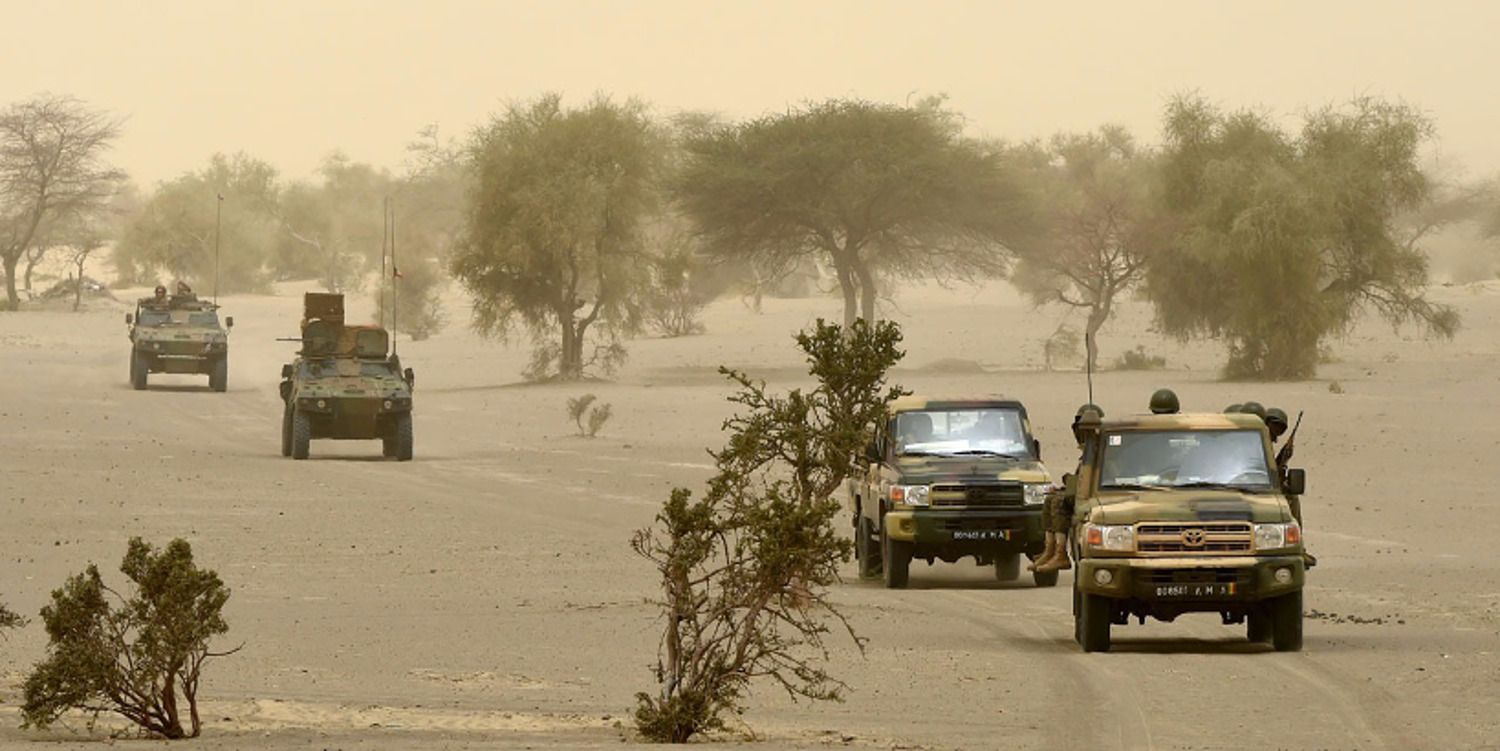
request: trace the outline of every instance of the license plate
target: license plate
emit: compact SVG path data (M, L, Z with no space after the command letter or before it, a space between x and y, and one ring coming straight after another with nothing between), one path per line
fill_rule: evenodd
M954 540L959 541L967 541L971 540L980 541L998 540L1007 541L1011 539L1011 530L1005 529L1000 530L955 530L952 534Z
M1236 583L1206 583L1192 584L1181 584L1158 585L1155 591L1156 597L1171 598L1204 598L1233 596L1236 592Z

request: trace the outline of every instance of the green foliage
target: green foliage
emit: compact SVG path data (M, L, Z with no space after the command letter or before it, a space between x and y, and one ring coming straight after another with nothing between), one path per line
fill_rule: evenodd
M2 603L0 603L0 636L3 636L5 630L19 628L25 625L26 621L24 618L10 610Z
M1025 225L1024 197L1002 150L962 137L959 120L935 99L907 108L856 100L832 100L737 125L703 124L687 135L685 163L674 190L688 216L704 236L706 251L720 258L748 260L764 278L779 279L802 259L815 256L832 265L843 295L845 326L858 317L874 320L876 299L890 280L908 278L970 279L1003 272L1002 240L1018 235Z
M1065 323L1058 326L1043 344L1045 369L1049 371L1059 362L1067 359L1076 357L1079 353L1079 346L1082 338L1076 328Z
M1117 370L1151 371L1165 369L1166 363L1164 356L1155 356L1148 353L1143 345L1139 345L1133 350L1126 350L1112 365L1112 369Z
M580 109L564 110L557 95L547 95L529 104L514 104L478 132L472 146L476 184L463 235L453 253L452 272L472 297L474 327L483 334L506 337L517 325L528 332L535 347L529 377L579 380L591 364L607 370L624 354L617 337L640 328L640 293L651 281L643 247L643 226L658 208L657 185L663 164L664 140L638 101L616 104L601 96ZM593 355L585 356L593 339Z
M23 715L26 726L46 728L72 709L96 715L110 711L126 718L149 734L170 739L198 736L202 729L196 699L203 666L211 658L223 655L208 651L209 640L229 630L221 612L230 594L215 572L195 566L189 542L176 538L160 551L137 537L131 539L120 569L135 587L127 597L106 586L94 564L52 593L52 603L41 611L49 638L48 655L25 680ZM186 701L189 725L184 729L179 700Z
M383 291L376 295L376 321L390 324L389 306L393 286L397 316L395 324L396 331L407 333L415 342L425 340L445 326L447 318L442 306L441 297L447 281L438 265L430 259L401 261L399 268L402 278L392 280L390 285L380 285Z
M265 292L273 278L271 248L276 247L279 226L276 217L279 189L276 170L269 164L240 152L232 156L215 154L206 168L159 185L126 227L113 256L118 276L137 284L154 284L162 275L190 282L201 295L213 295L216 272L219 293Z
M278 229L272 263L278 280L317 278L329 292L358 291L367 268L379 268L382 245L382 224L376 218L384 199L397 188L396 180L386 171L352 161L340 152L325 158L319 170L320 183L297 181L282 190L273 208Z
M595 437L604 424L612 417L612 407L608 404L595 405L590 411L590 406L595 404L596 398L595 394L585 394L578 397L567 399L567 410L569 419L576 423L579 436ZM587 415L587 424L585 424L585 415Z
M705 259L695 251L694 245L684 232L672 232L657 241L658 253L650 260L651 283L645 294L643 312L647 324L662 335L669 337L681 337L702 333L705 329L699 318L703 309L726 289L727 285L722 277L714 274Z
M636 726L651 741L680 743L723 727L725 714L741 710L741 700L755 679L767 680L794 697L840 701L844 685L818 665L831 624L839 624L862 649L863 644L843 615L826 597L826 588L839 580L838 568L850 558L850 544L834 531L833 520L843 509L832 494L855 469L855 457L871 437L888 404L906 391L884 385L885 374L901 357L899 328L889 321L871 325L859 319L848 330L822 321L796 338L819 385L811 391L774 395L742 373L720 368L739 388L729 400L743 409L724 423L729 442L713 454L717 471L698 500L685 488L674 489L651 527L636 532L631 547L654 564L661 576L665 627L655 672L658 691L637 693Z
M1272 380L1304 379L1315 374L1318 348L1327 338L1347 333L1363 310L1371 310L1395 325L1418 322L1435 336L1451 336L1459 326L1456 312L1424 298L1428 261L1419 249L1399 237L1397 215L1423 204L1431 189L1417 162L1421 145L1432 135L1429 122L1411 107L1362 98L1341 109L1328 108L1307 114L1301 133L1293 138L1256 112L1223 113L1196 97L1181 97L1168 106L1163 171L1166 203L1180 221L1176 240L1163 248L1148 268L1146 292L1165 331L1183 338L1199 335L1224 337L1230 345L1226 376Z

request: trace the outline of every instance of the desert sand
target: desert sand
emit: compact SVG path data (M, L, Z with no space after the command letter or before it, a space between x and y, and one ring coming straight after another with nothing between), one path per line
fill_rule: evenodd
M415 462L382 460L378 442L314 442L309 462L279 456L278 368L291 357L303 287L286 285L273 296L224 297L222 313L234 316L229 393L211 393L204 377L152 376L148 392L129 389L124 302L94 301L85 312L37 311L0 316L0 599L33 621L0 642L0 747L94 748L109 727L89 733L81 721L44 732L20 730L21 681L46 648L37 612L66 577L96 562L114 584L128 537L189 539L200 564L218 571L234 593L225 611L232 631L217 645L244 649L207 667L201 694L207 727L192 748L591 748L635 740L629 717L636 691L650 691L659 629L654 571L627 546L631 531L648 523L672 486L700 487L729 408L718 364L741 367L781 388L808 383L790 335L819 316L838 315L834 299L768 300L759 316L731 297L708 308L704 336L629 341L630 362L611 382L521 386L527 346L482 341L467 330L464 298L449 296L450 326L427 342L399 341L402 360L417 371ZM1104 749L1455 749L1500 747L1500 464L1500 283L1432 288L1465 317L1456 340L1436 343L1374 321L1359 325L1312 382L1265 384L1220 381L1221 344L1163 340L1142 303L1128 302L1100 338L1105 362L1138 345L1167 359L1166 371L1098 373L1094 397L1111 415L1143 410L1153 388L1174 387L1190 412L1252 399L1305 414L1295 463L1308 469L1307 542L1321 562L1309 575L1305 651L1278 655L1207 615L1115 628L1111 654L1083 654L1072 639L1068 572L1055 589L1000 583L974 564L914 566L909 591L856 580L852 561L834 594L869 647L832 639L829 670L852 687L845 704L794 703L771 685L757 686L730 742L763 748ZM1066 426L1087 388L1076 366L1044 373L1041 344L1062 314L1030 308L1004 283L974 288L909 287L887 313L905 327L907 356L892 379L919 392L999 392L1024 400L1055 475L1075 459ZM594 440L575 436L563 403L585 392L613 405L614 417Z

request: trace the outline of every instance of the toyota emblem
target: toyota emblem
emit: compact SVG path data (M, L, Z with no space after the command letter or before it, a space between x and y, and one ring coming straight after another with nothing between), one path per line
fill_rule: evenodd
M1189 547L1201 547L1206 542L1206 532L1201 528L1190 528L1183 531L1182 536L1183 544Z

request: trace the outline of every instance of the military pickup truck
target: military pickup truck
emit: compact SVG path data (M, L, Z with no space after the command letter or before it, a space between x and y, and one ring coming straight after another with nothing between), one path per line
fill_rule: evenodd
M1301 533L1288 500L1303 493L1306 473L1299 469L1287 469L1284 479L1274 463L1271 440L1262 419L1249 414L1151 414L1104 421L1086 440L1078 474L1072 543L1078 564L1074 579L1075 637L1086 652L1110 650L1111 627L1150 617L1169 622L1187 612L1219 613L1225 625L1244 624L1250 641L1271 643L1277 651L1297 651L1302 644L1304 566Z
M849 482L848 490L855 528L856 555L861 578L882 577L887 588L905 588L912 559L953 563L972 556L980 566L993 565L999 581L1019 579L1021 555L1035 558L1045 547L1040 514L1052 478L1040 459L1040 443L1033 438L1027 413L1021 402L995 397L952 399L910 396L895 400L883 425L878 426L876 440L866 449L867 471ZM1058 580L1058 571L1033 574L1037 586L1054 586Z
M234 318L229 317L220 322L217 305L189 294L179 294L169 297L144 298L139 301L134 314L126 313L125 318L132 347L129 371L132 387L137 390L147 389L147 376L152 373L206 374L213 391L223 392L227 390L228 366L228 333Z

